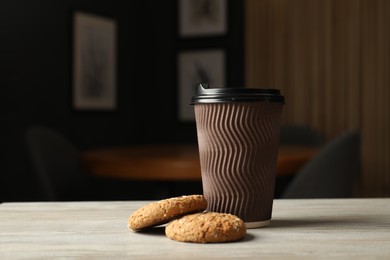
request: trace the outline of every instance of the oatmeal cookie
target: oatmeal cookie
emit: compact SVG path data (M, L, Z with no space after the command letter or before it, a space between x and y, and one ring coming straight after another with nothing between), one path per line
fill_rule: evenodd
M246 236L246 227L244 222L238 217L232 214L211 212L202 212L204 213L199 213L187 215L172 221L166 226L165 231L166 236L173 240L184 242L205 243L227 242L240 240Z
M139 209L132 213L128 220L128 227L133 230L138 231L147 228L156 226L167 223L172 220L180 217L186 214L201 212L205 210L207 206L207 203L203 195L185 195L187 196L182 196L170 198L151 203Z

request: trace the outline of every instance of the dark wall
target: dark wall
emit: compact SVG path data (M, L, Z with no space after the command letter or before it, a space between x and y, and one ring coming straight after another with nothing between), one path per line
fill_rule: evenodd
M37 124L49 126L64 134L80 149L116 145L126 145L152 143L196 142L196 131L194 123L182 123L177 118L177 71L176 56L179 50L188 48L224 47L227 53L227 83L232 85L243 84L243 7L241 1L229 0L229 33L222 37L186 40L180 39L177 34L177 4L175 0L135 1L79 0L68 1L32 0L17 0L2 2L0 10L0 55L1 121L0 144L2 148L0 179L0 201L24 201L40 199L40 191L29 164L23 136L28 126ZM114 18L118 24L117 109L112 112L81 112L73 110L71 106L72 66L72 13L77 9Z

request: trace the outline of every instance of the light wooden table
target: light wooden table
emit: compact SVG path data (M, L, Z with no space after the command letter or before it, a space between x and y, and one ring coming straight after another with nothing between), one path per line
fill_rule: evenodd
M385 199L275 200L272 222L270 226L258 229L249 229L244 240L239 242L215 244L197 244L177 242L169 239L164 235L164 225L144 233L137 233L127 229L127 217L136 209L146 204L146 201L96 202L34 203L5 203L0 205L0 259L109 259L265 259L390 259L390 198Z
M80 157L81 167L87 172L93 175L118 179L144 180L155 181L176 181L201 180L201 173L198 147L195 145L152 145L148 146L116 147L92 150L83 151ZM280 146L279 151L276 172L277 176L285 176L292 175L299 171L303 165L315 156L319 150L319 147L296 146Z

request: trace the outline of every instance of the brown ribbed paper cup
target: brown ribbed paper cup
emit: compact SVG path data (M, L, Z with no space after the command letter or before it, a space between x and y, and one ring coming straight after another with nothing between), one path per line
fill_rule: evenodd
M278 150L282 108L284 101L284 97L280 95L280 91L275 89L231 88L210 88L205 84L199 84L191 101L194 106L201 168L203 191L208 204L208 211L229 213L239 216L246 224L247 228L255 228L269 225L272 215Z

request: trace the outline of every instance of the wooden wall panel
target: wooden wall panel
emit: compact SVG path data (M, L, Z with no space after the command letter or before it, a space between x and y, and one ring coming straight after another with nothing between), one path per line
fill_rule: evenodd
M389 80L390 68L389 64L390 58L390 43L389 39L390 25L390 2L386 0L378 0L374 1L366 0L362 1L362 33L361 37L363 46L361 56L361 63L362 71L361 75L362 93L362 124L364 133L363 146L363 187L366 194L370 196L390 195L390 127L389 123L390 119L390 78Z
M286 103L283 118L283 123L297 123L308 124L324 134L328 140L349 128L361 128L363 132L363 163L362 194L373 196L390 194L390 144L389 71L389 63L390 1L384 0L255 0L246 0L246 57L246 84L251 87L271 87L281 89L286 98Z

